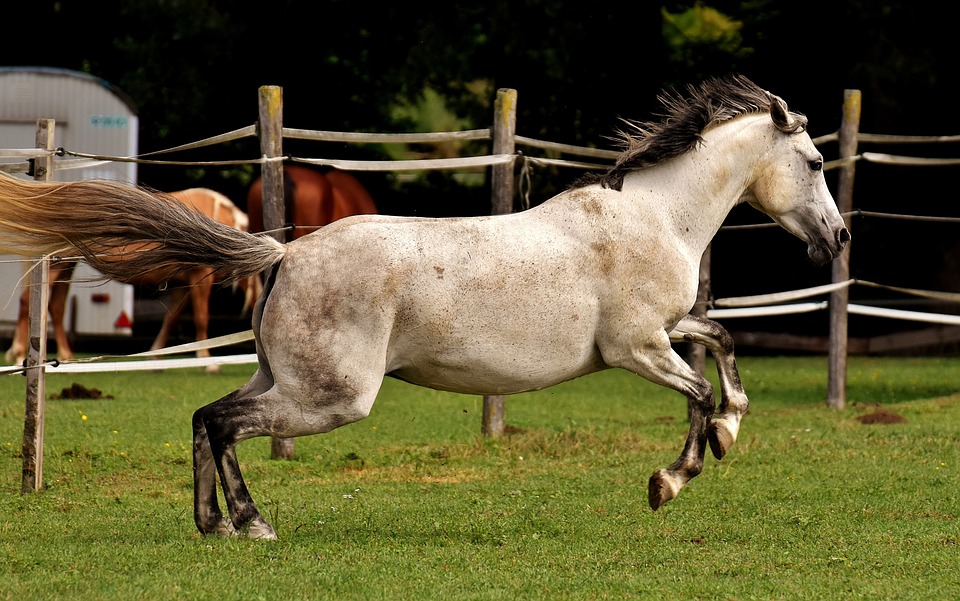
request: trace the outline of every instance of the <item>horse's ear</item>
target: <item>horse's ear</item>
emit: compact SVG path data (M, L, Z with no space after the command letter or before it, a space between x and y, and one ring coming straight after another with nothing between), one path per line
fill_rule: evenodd
M783 129L789 125L791 120L788 112L788 108L785 102L778 96L770 94L770 98L771 102L770 111L771 116L774 123L778 128Z

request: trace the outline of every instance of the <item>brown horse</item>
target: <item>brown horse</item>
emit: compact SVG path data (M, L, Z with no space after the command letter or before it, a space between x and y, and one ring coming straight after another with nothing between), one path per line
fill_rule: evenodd
M48 310L54 331L58 360L68 360L73 358L73 354L64 324L64 318L68 296L69 282L77 263L71 260L50 264L48 279L50 283L50 289L48 297ZM5 352L5 360L10 364L19 364L23 361L26 351L29 323L29 289L25 288L20 297L17 323L10 348Z
M164 318L161 328L150 349L157 350L166 346L173 328L185 309L188 296L191 302L197 342L208 339L209 315L209 306L214 280L211 268L195 268L174 273L157 271L145 273L130 283L142 286L165 286L171 283L182 284L171 287L172 303ZM204 215L224 224L246 231L249 227L249 217L224 195L206 188L192 188L170 193L172 197L187 205L195 208ZM50 278L51 285L48 306L57 346L57 357L61 360L73 359L73 354L64 325L64 317L70 278L76 263L65 262L50 266ZM25 352L28 329L28 291L21 296L17 327L11 347L6 353L7 362L13 364L21 363ZM241 281L239 285L245 296L243 308L244 313L252 306L262 289L260 277L251 277ZM197 351L197 357L210 357L209 349ZM206 368L213 373L219 369L215 364Z
M344 171L334 170L324 173L306 167L291 165L283 169L284 181L285 222L294 226L289 239L294 240L336 220L355 214L377 214L377 208L370 194L356 178ZM262 205L262 181L258 178L250 187L247 198L247 209L250 219L250 232L264 232Z

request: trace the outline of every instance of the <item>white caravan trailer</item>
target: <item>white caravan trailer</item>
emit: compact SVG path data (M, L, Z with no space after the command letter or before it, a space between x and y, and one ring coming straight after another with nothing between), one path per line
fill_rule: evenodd
M0 67L0 149L35 149L37 119L55 119L55 147L88 154L121 157L137 155L139 123L133 103L119 90L103 80L82 72L46 67ZM71 284L64 324L71 336L131 336L134 314L134 289L131 285L109 281L97 284L76 282ZM18 257L0 256L0 333L11 334L16 324L25 266ZM73 181L81 179L109 179L137 183L136 163L108 162L76 169L58 168L67 163L56 158L53 179L59 181ZM79 263L74 273L74 280L95 279L101 275L86 263ZM24 163L24 158L0 158L0 163Z

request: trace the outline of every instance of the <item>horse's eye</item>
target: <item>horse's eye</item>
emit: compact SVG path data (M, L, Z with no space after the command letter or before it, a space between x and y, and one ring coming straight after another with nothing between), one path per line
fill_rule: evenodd
M812 171L818 171L822 170L823 166L823 162L820 158L815 160L811 160L808 164Z

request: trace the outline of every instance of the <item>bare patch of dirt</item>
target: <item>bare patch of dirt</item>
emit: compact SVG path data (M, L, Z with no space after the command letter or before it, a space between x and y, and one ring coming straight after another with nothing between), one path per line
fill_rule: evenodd
M856 419L862 424L868 425L877 424L892 424L905 423L906 419L897 413L881 409L860 416Z
M94 388L87 388L80 384L74 383L69 387L63 388L59 394L54 393L50 395L50 398L55 400L74 399L113 399L113 395L104 395L101 390Z

